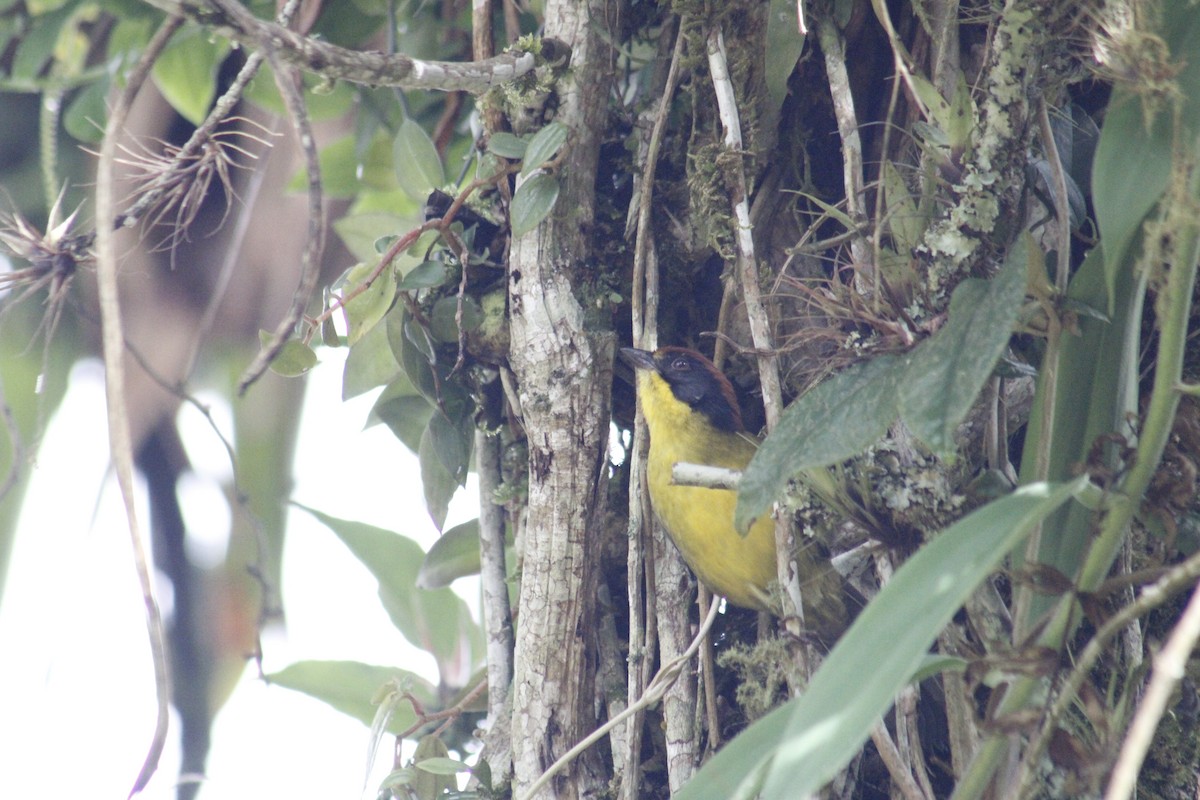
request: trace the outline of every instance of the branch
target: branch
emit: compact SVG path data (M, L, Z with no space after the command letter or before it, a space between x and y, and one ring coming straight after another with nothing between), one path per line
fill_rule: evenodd
M169 13L175 13L255 50L268 43L282 61L325 78L347 80L358 84L438 91L464 91L477 94L531 72L539 63L566 64L571 50L563 43L550 39L542 39L540 57L530 52L516 52L474 62L447 62L419 60L400 54L391 55L346 49L306 36L274 23L260 19L235 0L146 0L152 5Z
M320 263L325 246L326 214L323 198L321 171L313 129L299 85L299 77L292 69L285 66L273 41L265 40L267 58L273 70L276 84L289 115L305 160L308 184L308 222L305 242L301 259L301 277L293 296L292 306L277 326L270 341L263 347L239 380L237 392L242 397L249 387L264 374L300 320L315 289L320 272Z
M1173 690L1185 673L1186 663L1200 635L1200 587L1196 588L1179 622L1155 662L1154 670L1142 705L1129 729L1105 795L1105 800L1121 800L1132 796L1136 787L1138 774Z
M170 691L170 674L162 619L155 595L146 547L142 538L134 500L132 447L127 399L125 394L124 341L119 301L119 280L114 228L113 176L118 134L123 128L132 104L158 56L182 23L179 17L171 16L162 23L129 76L124 91L120 93L107 121L96 176L96 247L97 283L102 324L102 350L106 376L106 398L111 455L118 484L125 508L135 567L143 597L148 635L154 668L157 711L156 726L145 760L130 792L130 797L144 789L157 768L166 740Z

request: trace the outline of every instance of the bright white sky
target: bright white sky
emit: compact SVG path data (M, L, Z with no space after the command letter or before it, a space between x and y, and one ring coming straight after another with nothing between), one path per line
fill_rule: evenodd
M0 798L74 796L124 798L137 774L152 734L155 714L151 665L128 536L115 482L105 478L108 462L101 367L90 361L75 368L68 395L49 427L27 495L0 612L0 721ZM216 721L207 784L199 795L210 800L273 797L358 798L363 784L368 729L308 696L258 682L249 670ZM414 457L382 426L361 430L375 393L343 404L340 392L343 350L321 349L322 364L311 372L298 449L294 500L328 513L398 531L428 547L437 535L425 511ZM377 584L334 535L302 511L290 513L283 586L288 617L288 633L263 640L268 673L302 659L347 659L403 667L437 680L432 659L409 645L390 624L376 594ZM183 500L190 532L209 553L221 553L228 518L219 484L230 474L225 452L197 411L185 410L180 423L196 475L187 482ZM179 764L175 725L158 774L142 797L172 799ZM474 482L452 502L448 527L478 516ZM229 410L214 396L205 396L227 437L231 434ZM477 609L478 583L463 579L454 586ZM380 754L371 788L389 769L388 751ZM334 471L338 465L358 465L353 473ZM139 520L149 524L143 497Z

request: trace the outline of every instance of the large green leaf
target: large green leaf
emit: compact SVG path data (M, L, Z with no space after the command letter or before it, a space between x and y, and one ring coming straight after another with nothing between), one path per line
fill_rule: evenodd
M1086 475L1066 484L1038 484L1025 487L974 512L936 536L903 564L832 650L801 697L791 701L755 723L711 759L677 796L678 800L728 800L735 797L751 797L758 789L766 800L801 798L819 789L853 756L898 693L924 665L929 647L967 597L1036 524L1086 486Z
M551 122L536 133L530 140L525 150L521 172L521 176L528 176L553 158L566 141L569 131L566 126L558 122Z
M425 398L416 393L407 377L402 376L386 388L377 400L369 415L367 425L383 422L402 443L414 454L418 453L420 442L434 409Z
M46 64L55 54L55 48L64 27L74 14L79 4L78 0L73 0L59 8L32 16L29 21L29 28L20 39L15 51L8 77L19 85L34 81Z
M481 656L481 633L464 602L450 589L425 590L417 587L417 574L426 554L415 542L399 534L359 522L341 519L299 505L332 530L377 579L381 601L394 625L411 643L433 654L443 674L460 669L462 663L474 663Z
M767 46L765 50L766 65L765 76L767 93L776 112L783 106L788 90L788 82L801 55L806 37L799 32L798 5L791 0L771 0L768 13L767 28Z
M1092 178L1093 200L1104 253L1106 283L1111 297L1107 309L1112 312L1113 293L1121 263L1147 215L1166 191L1170 179L1173 156L1173 127L1177 122L1194 137L1200 129L1200 60L1194 57L1200 50L1200 8L1191 3L1167 3L1162 5L1160 35L1169 47L1169 62L1181 68L1171 83L1178 89L1177 104L1161 103L1152 119L1147 118L1147 105L1136 92L1117 85L1108 104L1095 158ZM1173 105L1181 112L1176 120L1168 107Z
M444 416L435 410L421 437L418 448L418 455L421 479L428 512L436 527L441 530L444 525L450 501L461 484L447 469L442 457L438 451L432 424L435 419Z
M936 452L949 454L954 448L953 434L968 413L1007 345L1023 299L1028 264L1036 259L1040 265L1041 253L1027 236L1023 243L1014 247L996 277L990 281L966 280L957 286L951 299L948 323L912 353L901 390L900 413L914 434Z
M192 26L177 35L155 62L152 73L156 84L163 95L179 114L197 126L204 120L216 95L216 70L230 49L226 39L212 36L198 26Z
M394 271L389 267L384 269L366 289L343 304L343 309L347 324L347 342L352 347L373 327L379 323L391 307L396 296ZM377 267L375 263L359 263L347 273L343 296L353 292L370 277Z
M374 718L376 710L373 698L382 686L390 681L399 680L423 704L430 708L437 702L436 689L428 681L409 671L393 667L376 666L352 661L334 661L313 660L294 663L278 672L267 675L267 680L271 683L304 693L328 704L334 708L359 720L369 726ZM401 703L396 706L387 728L394 734L405 731L418 721L410 703Z
M1056 371L1041 370L1025 440L1020 473L1021 483L1038 481L1038 452L1046 448L1045 479L1063 481L1073 474L1078 464L1087 462L1095 444L1111 434L1128 435L1137 407L1142 312L1145 290L1141 279L1135 274L1133 257L1120 263L1113 288L1108 290L1105 260L1099 248L1092 249L1072 279L1066 296L1079 308L1103 308L1106 298L1112 297L1114 313L1111 319L1081 313L1062 335ZM1078 574L1087 545L1094 532L1094 513L1074 503L1057 511L1047 522L1040 537L1037 561L1073 578ZM1035 592L1022 625L1040 617L1057 599L1052 596ZM1106 468L1117 471L1125 468L1115 445L1102 451ZM1052 423L1048 431L1042 410L1046 392L1053 391ZM1023 553L1014 554L1017 565L1023 561Z
M783 493L789 480L804 470L837 463L860 453L881 437L897 416L896 398L903 375L903 361L897 357L885 355L855 365L822 382L786 408L776 428L764 441L745 470L740 483L735 522L739 530L744 530Z
M289 340L284 343L270 364L270 370L284 377L298 377L308 372L319 362L314 350L306 344L297 340ZM260 341L264 345L274 338L274 334L267 331L260 331Z
M407 118L401 125L394 140L393 155L396 178L401 189L415 200L424 200L433 189L440 188L445 182L444 172L440 157L432 140L422 127L416 122Z
M448 529L429 550L418 573L417 584L423 588L439 588L448 586L457 578L480 573L481 566L479 520L474 520Z
M392 353L387 334L386 326L377 324L368 330L349 350L343 370L342 399L346 400L382 385L387 385L401 376L401 370Z
M560 189L558 180L552 175L545 173L537 173L520 183L513 197L510 212L511 229L514 238L522 236L537 227L548 215L555 205Z

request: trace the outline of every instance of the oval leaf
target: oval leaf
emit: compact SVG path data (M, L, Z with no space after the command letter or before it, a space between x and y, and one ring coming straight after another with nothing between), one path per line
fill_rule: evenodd
M519 237L531 231L541 223L554 207L560 188L556 178L546 173L539 173L532 176L519 185L513 197L510 212L512 233L513 237Z
M764 441L745 470L740 483L735 523L740 531L748 530L751 523L782 494L789 480L803 470L837 463L860 453L880 438L897 416L896 395L903 376L903 362L895 356L884 355L853 366L819 384L785 409L776 428Z
M441 187L445 181L443 166L433 141L421 126L411 119L406 119L401 124L394 141L393 148L394 167L399 186L408 196L416 200L423 201L433 189Z
M370 726L377 712L373 699L380 687L394 680L400 679L409 691L424 704L436 704L437 693L432 684L414 673L399 668L378 666L351 661L326 661L315 660L298 662L267 676L269 682L311 696ZM411 703L399 703L394 709L386 728L393 733L401 733L417 722Z
M783 705L753 724L709 761L677 795L680 800L724 800L751 795L761 783L764 799L803 797L818 790L854 755L898 693L923 666L929 646L968 596L1033 527L1087 485L1087 475L1066 484L1033 484L971 513L930 541L901 567L830 652L802 696Z
M298 506L314 516L333 532L369 570L379 583L379 595L393 624L412 644L433 654L442 673L460 670L462 663L474 663L481 652L482 634L462 599L449 589L425 590L416 587L416 575L425 554L415 542L399 534L359 522L340 519L303 506Z
M228 52L229 46L227 40L211 37L208 32L195 26L175 38L154 63L153 76L156 84L165 98L182 116L194 125L201 124L208 112L216 93L216 72L218 66Z
M966 280L956 288L951 299L948 324L912 352L900 392L900 413L914 434L938 454L952 452L954 432L967 415L1007 345L1024 296L1027 266L1030 260L1042 258L1041 252L1027 235L1021 244L1013 247L999 273L990 281Z
M488 151L504 158L513 159L522 159L525 155L527 147L527 142L515 135L507 132L496 132L489 138L487 147Z
M445 264L439 261L423 261L405 274L396 287L402 290L413 290L441 286L450 278L449 271Z
M396 293L396 282L391 268L385 268L372 284L344 304L343 311L347 324L347 343L352 347L384 317L394 302ZM346 285L342 291L343 297L355 290L367 280L375 269L375 264L361 263L350 270L346 278Z
M270 364L271 371L286 377L297 377L304 374L315 366L318 362L317 355L311 347L297 340L288 340ZM264 346L274 337L272 333L265 331L260 331L260 341Z
M447 587L457 578L480 573L481 563L478 519L448 529L427 552L417 576L417 585L422 588L431 589Z
M411 796L419 800L434 800L443 796L446 791L456 788L456 781L451 777L460 770L455 769L448 771L440 767L446 762L460 763L448 758L449 751L445 743L435 735L428 735L421 738L413 755L413 766L418 769L413 778L413 792Z
M392 353L387 336L386 326L376 325L350 348L344 365L343 374L342 399L346 400L370 390L390 383L400 375L401 370Z
M428 512L434 524L440 531L444 525L450 501L459 486L458 481L449 473L436 449L432 432L432 420L442 415L435 411L422 434L418 449L418 456L421 478Z
M551 122L535 134L526 147L521 176L528 176L553 158L566 141L569 130L564 124L557 122Z
M447 757L434 757L415 762L413 766L420 770L433 774L446 776L471 771L471 767L463 762Z

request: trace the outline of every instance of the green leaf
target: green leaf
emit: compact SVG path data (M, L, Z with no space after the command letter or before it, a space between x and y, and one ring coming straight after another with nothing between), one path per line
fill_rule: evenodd
M399 668L375 666L352 661L324 661L315 660L298 662L266 677L270 683L307 694L370 726L375 714L375 705L372 701L380 687L395 679L403 681L408 689L421 703L431 708L437 701L437 693L434 686L416 674ZM394 734L400 733L416 724L417 718L410 703L401 703L396 707L387 729Z
M447 473L460 486L465 485L473 441L473 423L469 416L457 417L452 419L440 411L435 411L429 421L429 434L431 438L431 444Z
M459 307L459 297L441 297L434 305L430 313L429 326L431 335L441 343L457 343L459 330L457 318ZM474 297L464 296L461 301L462 315L462 328L469 333L478 329L483 320L483 313L479 303Z
M450 502L460 483L450 474L437 450L432 431L433 420L443 416L435 411L421 437L418 449L418 456L421 478L428 512L434 524L440 531L444 525Z
M426 331L408 315L401 305L386 316L389 343L394 354L411 383L429 403L436 405L439 399L438 382L433 371L433 360L435 356Z
M460 763L448 758L449 752L444 742L435 735L426 735L420 740L413 756L413 766L418 770L412 779L413 794L417 800L436 800L449 790L456 788L456 782L452 776L461 770L453 769L447 772L442 766L446 761L456 765Z
M842 225L845 230L852 231L857 227L851 217L845 212L833 205L828 203L816 196L802 191L796 191L795 193L812 203L821 209L825 215L838 222Z
M347 343L352 347L373 327L385 316L395 300L396 291L394 274L391 268L385 268L370 286L344 304L343 309L347 324ZM369 278L377 265L369 263L359 263L347 273L346 283L342 291L344 296L354 290Z
M522 236L532 230L545 219L555 205L560 189L558 181L555 177L545 173L539 173L530 177L519 185L513 197L510 211L512 235L514 238Z
M905 379L900 389L900 412L913 433L936 452L948 455L954 448L953 434L968 413L1007 345L1024 296L1028 263L1043 256L1035 243L1027 236L1012 248L998 274L991 281L967 280L956 287L951 299L948 323L932 337L917 347L910 356Z
M536 133L527 145L520 175L526 177L552 159L567 140L569 129L563 124L559 122L551 122Z
M197 25L186 29L175 37L155 62L152 73L159 90L177 112L194 125L199 125L206 116L216 95L216 70L230 49L226 39L215 37Z
M443 285L450 278L450 273L444 262L427 260L422 262L406 273L396 287L401 290L414 290L426 288L431 288Z
M926 655L918 669L914 672L909 681L910 684L915 684L934 676L946 672L965 672L970 662L960 657L931 653Z
M29 22L30 28L21 38L16 50L9 75L12 80L19 82L34 81L48 61L54 57L55 48L63 28L77 10L78 2L68 2L60 8L32 16Z
M289 340L283 344L282 348L272 361L270 367L271 371L286 377L297 377L304 374L313 368L318 362L317 356L311 347L297 340ZM274 339L274 333L260 329L260 342L264 347Z
M433 757L414 762L414 766L418 769L437 775L452 775L464 772L471 772L471 767L460 761L446 757Z
M393 394L390 386L384 390L368 416L368 426L382 421L402 443L414 454L418 453L421 439L434 409L427 400L418 394L399 393ZM411 384L405 376L397 380L397 384L402 381L411 391Z
M955 92L948 109L946 132L950 145L956 152L965 151L970 144L975 122L975 108L971 93L971 88L967 83L964 72L959 71Z
M902 253L910 253L921 241L927 222L920 213L899 171L891 161L886 161L882 176L887 212L887 223L895 242L896 248Z
M507 132L495 132L488 140L488 151L505 158L512 159L520 159L524 158L528 143L523 139Z
M742 532L782 494L789 480L803 470L834 464L860 453L880 438L897 416L897 392L903 377L903 362L895 356L885 355L855 365L819 384L785 409L775 430L765 439L747 467L740 482L735 524Z
M465 603L450 589L424 590L416 587L416 576L425 554L414 541L399 534L362 523L337 518L304 506L298 505L333 531L379 582L379 595L392 622L410 643L433 654L442 672L459 669L461 662L474 663L481 653L479 646L481 635Z
M107 117L106 96L111 85L106 77L86 85L71 101L64 112L63 121L64 127L71 136L82 142L92 144L99 142L103 137L103 131Z
M1169 62L1180 65L1180 71L1171 82L1178 91L1180 116L1177 121L1167 108L1172 104L1164 103L1153 119L1146 119L1146 105L1133 90L1117 86L1107 107L1094 161L1092 177L1093 199L1104 255L1109 302L1105 306L1110 313L1114 312L1112 296L1119 271L1128 264L1124 257L1141 229L1143 221L1167 191L1174 157L1173 128L1177 123L1193 133L1200 128L1200 60L1193 55L1200 52L1200 9L1187 3L1172 3L1164 6L1159 33L1170 49Z
M772 105L776 111L782 108L788 92L788 82L803 50L805 36L799 32L799 26L796 3L791 0L771 0L768 14L765 55L766 61L765 75L767 92Z
M370 329L349 349L343 371L342 399L347 400L379 386L391 383L401 375L401 370L392 353L388 340L386 327L378 324Z
M393 160L397 181L401 189L415 200L423 201L433 189L441 187L445 182L444 172L440 157L432 140L422 127L412 119L406 119L400 126L393 143Z
M928 79L916 72L911 72L910 77L910 85L920 101L929 111L929 121L943 132L948 132L953 122L950 105L936 88Z
M721 800L746 796L760 785L765 799L803 797L819 789L854 755L895 696L923 666L929 646L972 591L1039 522L1087 485L1086 475L1064 485L1038 484L1025 487L970 514L929 541L901 567L840 640L813 677L804 694L763 717L716 754L677 795L677 800Z
M481 568L479 521L474 520L448 529L427 552L417 576L417 585L422 588L442 588L448 586L458 578L479 573Z

